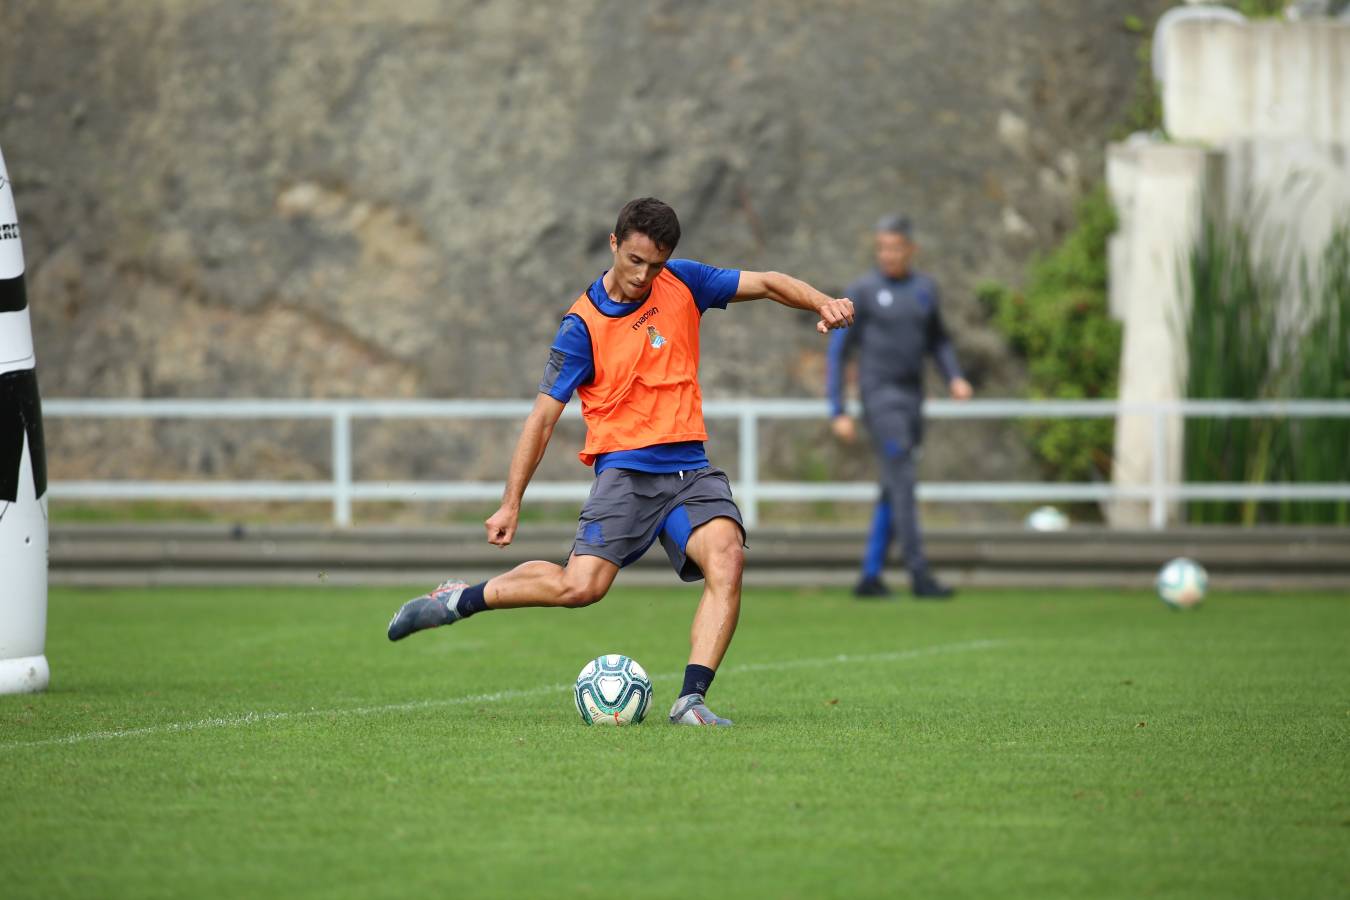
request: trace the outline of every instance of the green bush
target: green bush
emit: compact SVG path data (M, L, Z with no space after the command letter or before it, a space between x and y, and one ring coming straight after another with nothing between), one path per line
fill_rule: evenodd
M1291 0L1232 0L1224 4L1234 8L1249 18L1257 19L1262 18L1282 18L1286 7Z
M1104 188L1099 187L1080 200L1075 226L1052 253L1031 263L1026 288L1020 292L992 282L981 285L977 293L999 329L1006 335L1013 350L1027 362L1031 397L1063 399L1112 398L1116 393L1121 341L1121 325L1109 316L1106 243L1117 222ZM1110 419L1092 420L1032 420L1025 427L1048 476L1059 481L1109 477L1114 425Z

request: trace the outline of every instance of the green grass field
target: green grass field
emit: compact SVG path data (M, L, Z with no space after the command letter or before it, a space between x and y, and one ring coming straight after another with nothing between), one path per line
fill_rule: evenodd
M55 678L47 695L0 698L0 895L7 897L675 897L1346 897L1350 885L1350 596L1214 595L1202 611L1173 614L1148 595L1117 592L968 592L953 604L859 604L841 592L748 591L740 634L709 698L739 725L730 730L674 729L663 722L683 664L693 591L620 589L589 610L497 612L393 646L383 638L387 619L408 591L321 589L52 591L48 651ZM630 729L584 728L572 704L569 681L588 658L602 652L628 652L655 674L654 719Z

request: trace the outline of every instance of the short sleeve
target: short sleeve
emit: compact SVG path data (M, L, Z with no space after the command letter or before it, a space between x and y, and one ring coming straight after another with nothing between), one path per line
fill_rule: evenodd
M551 346L543 377L538 390L563 403L568 403L577 388L591 381L594 375L593 359L589 333L584 321L574 313L563 318L556 336Z
M729 301L734 297L739 285L740 277L740 270L732 269L722 269L691 260L678 259L667 262L667 268L688 287L701 313L711 308L725 309Z

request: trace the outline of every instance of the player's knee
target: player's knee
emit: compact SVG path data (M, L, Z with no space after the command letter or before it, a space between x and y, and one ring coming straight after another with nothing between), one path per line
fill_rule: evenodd
M735 580L740 578L744 569L744 549L738 536L728 536L724 539L719 539L709 550L705 574L725 580Z
M595 603L602 599L606 592L606 586L596 582L584 581L565 581L562 596L563 605L569 608L581 608Z

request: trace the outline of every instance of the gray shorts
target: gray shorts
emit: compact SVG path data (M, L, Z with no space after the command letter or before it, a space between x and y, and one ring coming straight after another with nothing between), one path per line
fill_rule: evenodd
M658 474L619 468L604 469L595 480L588 499L581 512L572 554L597 556L624 567L638 560L659 537L673 567L684 582L698 581L704 576L698 566L686 557L685 547L693 530L715 518L726 517L738 524L744 541L745 530L725 473L718 468L707 467L681 473Z

